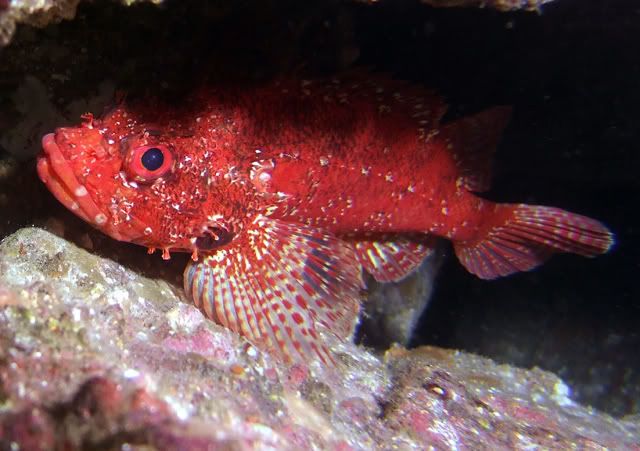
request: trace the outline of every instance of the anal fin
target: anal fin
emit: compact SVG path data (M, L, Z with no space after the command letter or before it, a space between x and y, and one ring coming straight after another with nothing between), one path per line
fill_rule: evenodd
M322 327L341 340L347 340L352 335L358 316L362 285L361 268L351 245L328 233L319 229L258 216L233 242L198 262L190 262L184 273L185 290L194 303L211 319L246 337L257 346L279 355L289 361L319 358L326 363L333 362L331 351L318 332L318 327Z

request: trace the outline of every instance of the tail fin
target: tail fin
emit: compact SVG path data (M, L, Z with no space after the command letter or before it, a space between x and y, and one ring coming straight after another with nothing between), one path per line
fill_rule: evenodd
M492 279L521 271L528 271L540 265L554 252L568 252L590 257L607 252L614 243L613 234L601 223L593 219L556 208L520 204L518 205L503 205L498 211L498 216L505 219L488 231L484 237L479 240L454 243L454 248L460 262L472 273L483 279Z

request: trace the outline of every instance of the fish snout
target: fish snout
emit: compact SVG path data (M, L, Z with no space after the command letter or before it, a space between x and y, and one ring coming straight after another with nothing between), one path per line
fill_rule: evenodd
M40 178L55 197L65 206L79 217L116 240L135 242L144 236L145 225L140 223L136 218L129 218L126 224L114 220L112 211L94 196L97 187L96 180L101 181L103 189L109 187L110 175L116 173L121 164L117 159L109 158L107 144L99 130L85 128L59 128L55 132L44 135L42 139L43 153L38 157L37 170ZM87 174L93 174L93 184L87 181ZM100 159L101 154L106 157Z
M93 128L79 127L61 127L56 129L54 133L47 134L42 138L42 143L45 153L49 153L49 149L54 149L53 145L57 145L57 150L61 152L66 158L70 159L94 157L99 159L104 158L109 156L108 145L101 130Z
M43 136L42 141L43 154L38 157L37 170L39 177L56 198L71 211L84 220L99 228L105 228L108 217L95 203L84 184L78 178L68 156L64 153L65 146L61 145L61 136L64 143L66 129L57 129L55 133L50 133Z

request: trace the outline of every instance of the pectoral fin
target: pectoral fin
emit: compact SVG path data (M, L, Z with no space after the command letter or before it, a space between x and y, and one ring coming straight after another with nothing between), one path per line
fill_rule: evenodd
M306 360L317 357L327 364L333 361L331 352L318 333L318 328L323 327L341 340L350 338L357 320L362 286L361 268L351 245L324 231L319 229L258 216L233 242L198 262L191 262L184 272L185 290L195 304L211 319L243 335L257 346L280 355L287 360Z

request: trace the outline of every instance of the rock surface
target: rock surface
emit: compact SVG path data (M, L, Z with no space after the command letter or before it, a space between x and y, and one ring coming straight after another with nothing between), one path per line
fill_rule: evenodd
M70 20L74 18L76 14L76 9L81 0L0 0L0 46L8 44L12 37L18 24L25 24L37 27L43 27L52 23L56 23L62 20ZM122 4L129 5L141 0L122 0ZM159 3L163 0L145 0L154 3Z
M534 11L539 11L542 6L553 1L554 0L421 0L422 2L434 7L486 7L495 9L501 11L513 11L517 10ZM375 3L381 0L362 0L371 3Z
M554 0L421 0L425 3L438 7L467 7L471 6L484 7L490 7L502 11L526 10L531 11L538 11L544 4L549 3Z
M463 353L428 347L410 351L397 348L388 352L383 361L352 344L332 344L339 357L336 368L322 368L316 364L284 366L234 334L204 319L195 308L184 303L180 289L164 281L145 278L107 259L99 258L41 229L26 228L6 238L0 245L0 382L3 408L0 417L0 447L27 449L117 449L125 445L159 449L380 449L394 447L405 449L461 449L529 449L535 445L549 448L636 449L640 446L639 424L621 421L571 402L566 385L550 373L496 365L490 360Z
M80 0L0 0L0 46L8 44L12 37L18 24L24 24L37 27L41 27L64 20L70 20L74 18ZM421 0L425 3L435 7L489 7L502 11L525 10L537 10L544 4L554 0ZM122 4L129 5L143 1L159 4L164 0L121 0ZM363 0L369 3L374 3L380 0Z
M17 24L22 23L38 27L42 27L52 23L58 22L64 19L73 19L75 15L77 6L80 0L3 0L0 4L0 45L6 45L10 40L13 35Z

